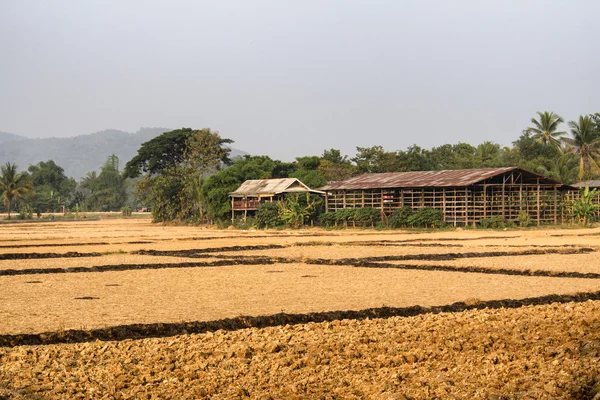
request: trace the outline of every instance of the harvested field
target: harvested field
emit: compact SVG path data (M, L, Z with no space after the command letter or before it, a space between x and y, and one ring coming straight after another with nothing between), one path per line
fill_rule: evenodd
M576 230L398 232L354 231L240 231L151 225L148 220L131 219L42 223L0 224L0 391L0 398L28 398L37 395L53 398L147 397L190 398L208 397L309 398L496 398L593 398L599 378L600 326L600 229ZM30 346L26 343L64 343Z
M513 299L600 290L600 280L538 277L498 276L484 274L426 271L407 271L395 269L376 269L296 264L262 265L149 270L78 274L55 274L2 277L7 287L0 296L3 306L0 312L0 317L4 322L0 333L30 333L68 329L91 329L117 325L159 322L204 321L244 315L269 315L284 311L290 313L305 313L340 310L355 310L384 306L405 307L414 305L425 306L437 306L470 299L486 300ZM77 299L85 296L94 297L87 302ZM34 279L42 282L37 284L26 284ZM112 283L119 287L106 287Z
M66 399L113 397L118 398L174 398L178 399L217 398L336 398L429 399L433 398L496 399L591 399L598 390L600 373L600 302L590 302L531 306L518 309L482 310L401 318L396 317L363 321L347 320L291 326L186 335L168 338L6 348L0 348L0 381L5 382L4 396L15 399L35 395Z

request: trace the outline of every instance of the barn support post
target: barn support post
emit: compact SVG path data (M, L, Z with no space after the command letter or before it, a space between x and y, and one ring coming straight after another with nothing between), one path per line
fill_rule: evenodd
M538 178L537 191L537 225L539 226L541 223L540 219L541 217L541 213L540 194L540 187L539 180Z
M231 200L231 218L232 224L234 223L235 219L234 199L234 198L232 195Z
M485 183L483 186L483 218L487 218L487 186Z
M443 216L444 222L447 222L446 207L446 188L443 188L442 191L442 204Z
M553 195L554 199L554 212L553 210L554 218L553 217L555 226L557 223L558 203L557 205L558 197L557 195L558 193L556 184L554 187L554 191Z
M325 195L325 211L328 212L329 210L329 201L328 192L326 192Z
M505 179L503 179L502 187L501 202L501 207L502 219L504 222L505 216L505 195L506 197L505 190Z

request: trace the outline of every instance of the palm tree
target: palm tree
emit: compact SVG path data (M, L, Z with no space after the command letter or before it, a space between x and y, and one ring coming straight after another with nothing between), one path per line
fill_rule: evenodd
M530 119L534 126L526 128L526 132L532 134L532 138L543 144L551 144L558 147L560 146L560 137L568 133L564 131L557 131L559 125L564 122L563 118L552 112L536 112L539 116L539 121L534 118Z
M26 174L17 172L17 166L8 162L0 167L0 195L2 196L4 204L7 208L8 214L8 219L10 219L13 199L16 199L24 203L26 196L33 193L33 187Z
M600 173L600 168L596 160L600 157L600 136L598 131L596 131L593 119L589 116L580 116L578 122L574 121L569 121L569 125L571 129L572 138L563 138L563 140L569 147L569 152L579 156L579 166L578 179L586 178L591 179L592 175Z

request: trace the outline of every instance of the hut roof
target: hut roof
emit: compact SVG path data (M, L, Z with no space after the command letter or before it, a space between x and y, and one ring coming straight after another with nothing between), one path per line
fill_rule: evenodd
M298 178L282 178L278 179L272 179L250 180L245 181L238 189L230 193L230 196L235 197L239 197L253 195L274 195L284 193L305 193L307 192L319 194L324 194L324 192L311 189L303 183Z
M365 174L340 181L318 188L321 190L341 190L364 189L386 188L405 187L403 188L420 187L462 187L472 185L511 171L519 170L525 178L533 179L533 182L540 178L540 183L562 185L557 181L529 171L516 167L505 167L503 168L489 168L454 170L426 171L396 172L390 173L375 173Z
M592 188L600 188L600 180L587 180L589 181L584 181L573 184L571 186L578 188L583 188L587 186L587 187Z

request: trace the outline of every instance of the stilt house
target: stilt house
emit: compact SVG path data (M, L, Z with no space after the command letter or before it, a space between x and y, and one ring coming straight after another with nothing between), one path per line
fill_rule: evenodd
M236 213L245 217L249 214L255 213L261 203L283 200L286 194L291 193L297 193L326 195L321 191L311 189L299 180L295 178L283 178L279 179L246 180L236 191L230 193L231 201L232 222L235 220Z

